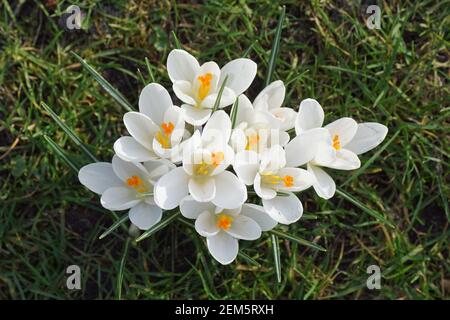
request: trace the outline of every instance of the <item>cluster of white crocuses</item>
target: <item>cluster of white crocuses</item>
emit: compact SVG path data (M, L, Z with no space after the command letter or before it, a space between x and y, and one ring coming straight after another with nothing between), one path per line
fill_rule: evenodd
M290 224L299 220L304 210L297 194L312 186L320 198L329 199L335 194L335 182L324 169L351 170L361 167L358 155L370 150L382 142L387 133L387 127L378 123L358 123L350 118L342 118L323 126L325 112L316 100L306 99L301 102L297 112L291 108L282 107L286 89L282 81L273 81L251 102L244 93L257 75L257 66L252 60L242 58L231 61L221 68L213 61L200 65L196 58L182 50L174 50L168 55L167 67L174 94L181 100L181 107L174 105L169 92L158 83L151 83L142 90L139 100L139 112L129 112L124 115L124 123L129 134L118 139L114 145L115 155L110 163L100 162L87 165L79 171L79 180L90 190L101 195L101 206L111 210L129 210L129 218L139 229L147 230L160 221L164 211L178 208L184 217L195 220L195 230L206 239L207 247L214 258L222 264L230 264L238 254L238 240L254 240L278 224ZM229 115L232 104L234 109L232 122ZM261 204L246 203L250 194L252 202Z

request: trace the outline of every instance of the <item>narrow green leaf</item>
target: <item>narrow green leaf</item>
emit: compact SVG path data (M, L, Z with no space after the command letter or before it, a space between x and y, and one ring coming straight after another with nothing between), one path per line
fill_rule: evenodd
M289 240L293 241L301 245L302 245L321 251L326 252L327 250L321 246L312 242L306 240L278 230L271 230L270 233L286 239Z
M152 67L151 66L148 58L146 56L145 61L146 65L148 73L149 73L150 78L151 82L156 82L152 71Z
M171 32L175 42L175 45L176 49L182 49L181 43L180 42L175 32L172 29L172 32Z
M279 284L281 281L281 270L280 251L278 239L273 233L271 236L271 241L273 250L275 267L277 276L277 280Z
M261 267L261 265L255 260L240 250L238 253L238 256L244 260L245 260L249 263L257 267Z
M219 90L218 95L215 102L214 106L212 110L212 114L213 113L217 110L220 103L223 91L226 85L226 83L228 79L228 75L227 75L224 80Z
M232 129L234 129L236 124L237 114L239 106L239 97L237 97L232 107L231 112L231 116L230 116L232 124Z
M112 98L118 102L122 107L128 111L133 111L133 107L131 105L121 93L115 88L99 73L82 58L74 52L72 50L71 52L75 57L83 66L94 78Z
M278 22L277 28L275 34L274 40L273 40L271 52L269 60L266 79L265 84L266 86L270 84L273 74L276 63L277 58L278 56L280 43L281 35L282 28L285 17L285 6L283 6L282 9Z
M369 208L362 203L361 202L345 192L339 189L336 189L336 193L353 204L361 209L368 214L380 221L386 224L391 228L395 228L395 226L382 215L378 212L374 210Z
M180 213L176 212L165 219L161 221L145 232L134 241L139 242L149 237L155 233L169 225L174 220L179 217Z
M255 40L246 50L243 54L242 57L242 58L246 58L249 54L253 48L256 43L257 45L258 41L259 40Z
M48 112L53 119L58 125L69 137L87 156L95 162L98 162L97 158L86 148L82 142L78 137L75 132L66 125L62 120L48 105L43 102L41 102L42 107Z
M122 294L122 287L124 271L125 263L127 258L130 241L130 237L129 239L128 237L125 243L125 246L121 261L120 262L119 270L116 287L117 297L118 300L121 300Z
M52 150L70 167L71 167L77 174L79 170L78 168L65 154L65 153L61 147L54 142L51 138L46 135L43 135L44 141L45 139L47 143Z
M128 212L121 217L110 227L104 232L99 236L99 238L100 240L104 238L115 230L119 227L129 219L129 217Z

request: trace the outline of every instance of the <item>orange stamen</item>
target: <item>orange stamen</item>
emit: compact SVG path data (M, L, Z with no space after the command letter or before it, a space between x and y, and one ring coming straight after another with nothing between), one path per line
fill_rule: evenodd
M228 230L231 226L233 221L233 219L231 216L224 214L219 214L217 220L217 227L218 227L224 230Z
M340 142L339 135L334 135L333 139L332 140L332 145L335 150L340 150L341 148Z
M198 96L200 100L203 100L208 94L211 88L212 73L207 73L203 75L202 75L197 78L200 83L200 86L198 90Z

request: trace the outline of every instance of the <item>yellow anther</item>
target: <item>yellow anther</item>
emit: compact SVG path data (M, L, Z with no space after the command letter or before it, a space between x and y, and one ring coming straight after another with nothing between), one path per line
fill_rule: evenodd
M340 142L339 135L334 135L332 141L333 148L336 150L340 150L341 148Z
M203 75L202 75L197 78L200 83L200 86L198 90L198 97L200 101L204 99L208 94L211 88L212 73L207 73Z
M226 214L219 214L217 218L217 227L222 229L224 230L228 230L231 226L234 218Z
M247 144L245 148L245 150L250 150L254 149L257 145L260 139L259 135L258 134L254 134L247 137Z

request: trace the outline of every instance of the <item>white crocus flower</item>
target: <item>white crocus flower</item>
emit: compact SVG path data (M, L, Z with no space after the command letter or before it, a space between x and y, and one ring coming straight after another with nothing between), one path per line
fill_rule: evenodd
M124 116L124 122L127 129L131 136L125 136L118 139L114 145L114 150L118 156L127 161L141 162L159 158L167 158L174 162L181 162L181 148L180 143L183 137L185 124L182 114L182 109L173 105L170 95L165 88L156 83L151 83L142 90L139 100L139 112L127 112Z
M239 250L238 240L257 240L261 235L262 231L266 231L270 230L276 226L277 222L268 216L263 207L252 204L245 204L235 209L224 209L216 206L210 202L199 202L188 196L181 201L180 206L180 211L184 217L191 219L195 219L195 230L202 236L207 237L207 247L213 257L219 262L224 265L234 262Z
M231 131L231 122L229 116L223 111L216 111L204 127L202 134L198 131L187 141L183 151L183 164L166 174L160 179L155 187L155 201L162 209L172 209L179 205L180 201L190 193L195 200L201 202L211 202L220 207L230 209L236 208L242 205L247 198L247 191L245 186L233 173L225 170L233 162L234 152L228 144Z
M115 211L125 210L129 209L129 217L132 223L142 230L147 230L161 220L162 210L155 203L153 197L153 191L154 185L159 178L168 172L174 165L166 161L162 160L154 161L149 161L142 164L124 161L117 156L113 156L112 163L104 162L91 163L81 168L78 175L80 182L90 190L101 195L101 203L104 208Z
M381 124L368 122L359 124L354 120L347 117L341 118L321 128L324 120L324 113L322 108L316 100L312 99L306 99L301 102L295 125L295 130L297 135L286 147L286 156L288 165L295 166L299 166L307 163L307 170L314 175L316 180L313 186L317 194L324 199L329 199L334 195L336 188L335 182L321 167L325 167L342 170L353 170L360 167L360 162L358 155L368 151L379 145L384 139L388 131L387 127ZM298 154L303 151L306 156L298 157Z
M287 132L280 130L281 123L269 112L265 110L256 110L246 96L243 94L238 97L238 106L236 118L236 124L231 137L231 144L236 153L238 153L245 150L260 153L274 145L279 145L283 146L287 144L290 138Z
M299 220L303 212L303 208L302 204L298 198L293 192L297 192L302 191L310 187L314 182L314 175L303 169L290 167L286 167L286 162L285 153L282 147L274 145L271 149L259 155L252 151L245 151L236 155L235 161L233 167L239 178L247 185L253 185L256 194L261 198L265 210L273 219L283 224L289 224Z
M281 107L284 100L285 94L285 88L284 84L280 79L271 83L258 94L253 103L254 109L258 111L266 111L274 116L275 121L279 122L279 128L284 131L294 128L297 112L291 108Z
M249 59L242 58L236 59L231 61L221 68L215 62L211 61L200 65L197 59L184 50L175 49L170 52L167 62L167 68L169 76L173 84L173 89L177 97L185 103L181 106L185 111L184 115L186 122L196 126L203 125L209 118L221 87L226 77L227 79L220 101L219 108L225 107L233 103L238 95L245 91L251 84L256 74L257 68L256 63Z

